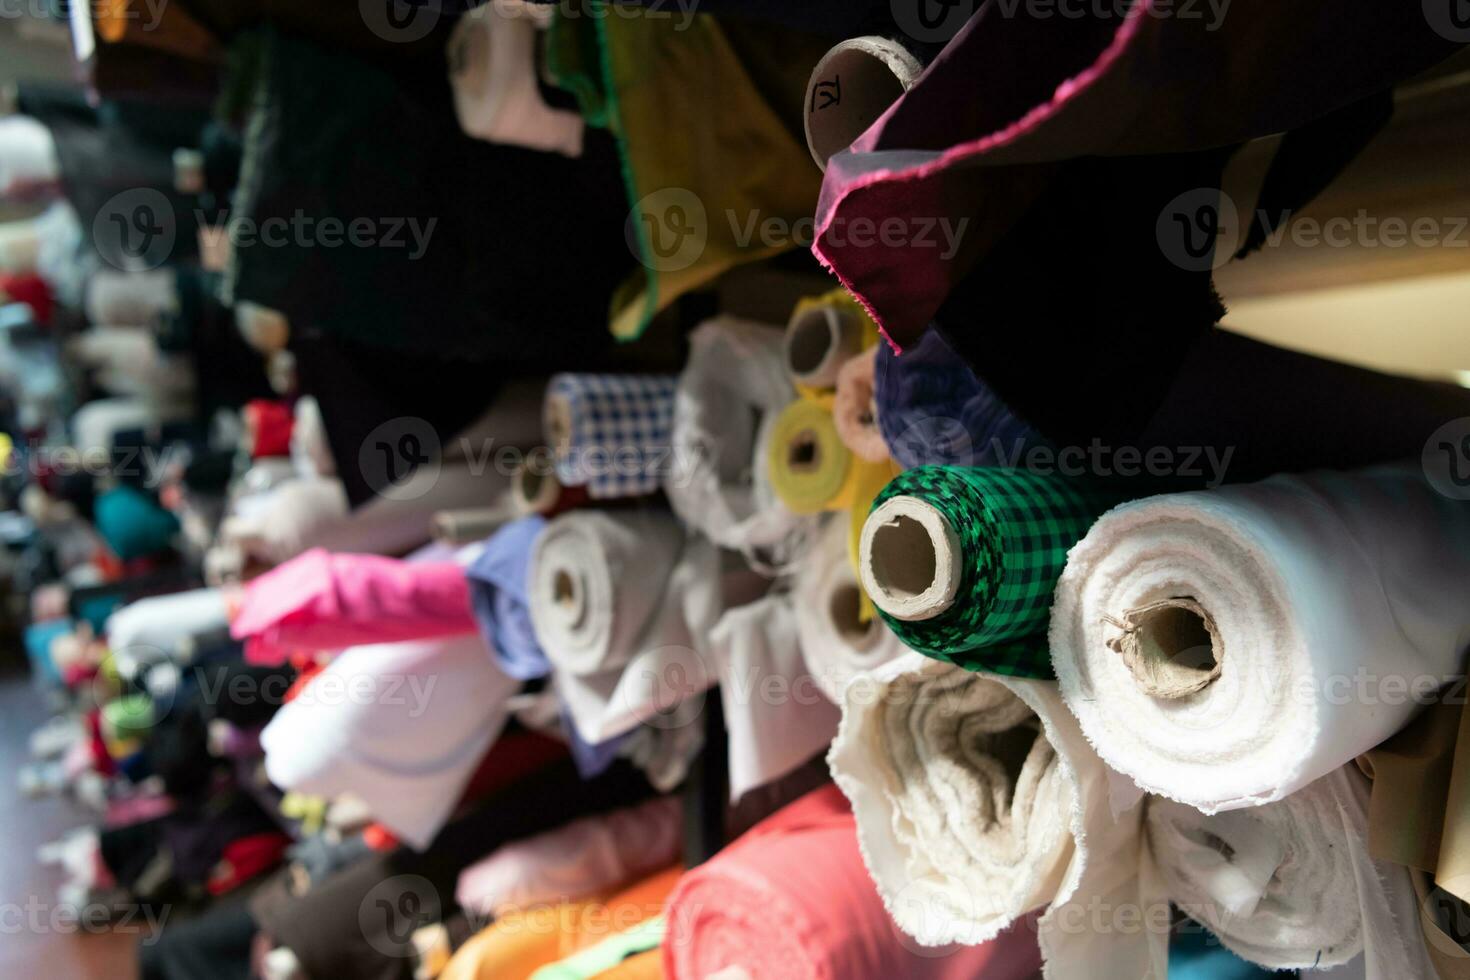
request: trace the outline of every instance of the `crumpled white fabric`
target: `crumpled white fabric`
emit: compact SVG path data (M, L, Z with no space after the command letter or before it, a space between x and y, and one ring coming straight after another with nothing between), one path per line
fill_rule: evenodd
M841 704L846 685L856 676L909 652L875 613L865 625L858 617L864 592L849 558L849 526L845 517L830 518L797 569L794 578L795 611L803 656L817 685L832 703Z
M37 192L56 185L60 178L60 163L55 142L48 127L32 117L21 115L0 118L0 198Z
M1070 554L1055 595L1049 639L1062 694L1104 760L1148 791L1212 813L1279 800L1345 764L1400 729L1417 710L1412 688L1427 696L1461 671L1470 637L1470 508L1431 489L1418 463L1352 472L1278 476L1258 483L1156 497L1123 505L1103 516ZM1218 632L1220 676L1199 692L1168 700L1146 694L1110 641L1122 634L1112 623L1145 604L1182 595L1199 602Z
M1052 682L973 673L911 652L855 679L845 690L842 724L828 759L836 782L852 802L863 858L895 923L926 947L986 942L1033 910L1048 909L1038 921L1047 977L1166 977L1169 913L1142 849L1140 809L1112 816L1104 767L1086 743ZM1116 929L1113 914L1129 909L1137 929Z
M537 81L536 48L540 41L537 18L522 5L512 5L500 0L473 9L460 18L448 41L447 51L455 108L461 128L467 135L491 142L577 157L582 153L585 124L579 113L550 107L542 97Z
M106 638L113 657L150 661L178 655L184 641L197 636L228 632L228 611L223 591L213 588L204 588L139 599L121 608L109 617L106 624Z
M766 445L776 417L797 395L783 363L783 330L727 315L701 323L690 335L690 358L677 387L672 443L677 460L664 488L676 515L718 545L741 552L761 564L783 569L795 560L816 527L816 517L795 515L781 502L770 483L766 468Z
M679 860L683 843L682 806L678 798L660 797L639 805L579 819L544 833L499 847L493 854L460 872L455 898L469 913L498 916L508 911L578 899L634 882Z
M1252 808L1207 815L1177 802L1156 797L1147 800L1147 840L1171 899L1187 914L1206 925L1237 955L1271 969L1339 967L1361 958L1367 980L1436 976L1425 952L1414 891L1406 868L1373 861L1366 850L1368 782L1354 766L1345 766L1280 801Z
M508 702L520 685L500 672L483 639L476 633L442 639L353 647L341 653L272 719L261 735L267 776L280 789L331 798L348 792L364 801L376 819L402 840L420 850L426 848L451 815L468 782L509 718Z
M772 782L792 772L829 746L836 733L841 711L819 689L803 658L792 598L789 594L776 594L727 611L713 629L709 642L719 674L719 688L727 734L730 801L736 802L749 791Z

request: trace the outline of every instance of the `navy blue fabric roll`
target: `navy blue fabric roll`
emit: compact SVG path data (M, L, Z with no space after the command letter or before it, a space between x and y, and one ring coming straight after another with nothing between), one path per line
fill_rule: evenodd
M1029 447L1048 444L1033 428L1015 416L994 392L979 379L962 358L955 353L937 331L931 328L913 345L897 356L887 344L879 344L875 376L875 395L879 428L895 460L905 468L929 465L962 466L1001 466L1021 464Z

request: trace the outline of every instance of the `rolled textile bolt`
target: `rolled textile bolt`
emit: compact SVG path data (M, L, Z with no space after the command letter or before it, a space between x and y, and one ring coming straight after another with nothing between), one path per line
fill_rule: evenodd
M522 517L537 514L549 517L585 504L590 499L585 487L569 487L562 485L551 468L548 459L538 463L532 463L532 457L528 457L517 464L512 475L510 495L512 508L517 515Z
M511 515L508 506L440 511L434 514L431 520L432 533L435 539L443 543L454 545L467 544L487 537L508 521Z
M236 326L247 343L262 353L269 354L285 349L290 337L290 324L286 316L279 311L248 301L242 301L235 306Z
M34 271L39 260L41 241L39 231L34 220L19 220L0 223L0 272L21 273Z
M784 355L788 370L796 383L815 388L835 388L842 366L861 352L863 345L863 324L847 311L836 305L824 305L800 307L788 324L784 342Z
M805 99L804 127L808 147L817 166L824 170L831 156L846 149L913 85L923 70L923 64L898 42L878 35L847 39L829 50L817 64L808 83Z
M558 455L564 455L572 450L572 408L567 396L560 394L552 394L547 397L544 409L545 435L554 453Z
M871 513L863 526L859 547L859 570L864 589L879 608L895 618L909 622L927 621L949 609L957 597L963 561L959 539L948 519L932 505L919 498L901 495L888 499Z
M1224 650L1214 620L1203 606L1193 598L1179 597L1161 600L1130 610L1120 619L1108 618L1121 632L1107 644L1122 656L1141 690L1154 697L1168 700L1181 698L1200 691L1220 677Z

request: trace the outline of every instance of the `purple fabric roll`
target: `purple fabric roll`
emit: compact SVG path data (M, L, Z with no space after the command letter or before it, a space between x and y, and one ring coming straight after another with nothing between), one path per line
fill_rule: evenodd
M523 681L546 677L551 671L551 665L540 645L531 620L528 599L528 576L532 545L547 523L543 517L534 515L506 524L488 539L482 553L465 571L475 618L501 670L509 677Z
M906 469L926 465L969 466L1018 465L1029 447L1046 444L1046 440L1013 413L990 388L983 383L934 328L929 330L900 356L881 343L877 353L875 387L879 428L895 460Z

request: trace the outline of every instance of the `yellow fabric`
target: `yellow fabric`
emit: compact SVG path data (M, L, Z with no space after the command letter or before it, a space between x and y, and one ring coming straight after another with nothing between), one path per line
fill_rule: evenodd
M827 307L834 307L861 326L861 351L867 351L880 342L881 336L878 326L869 314L845 288L838 287L823 294L800 299L793 310L790 322L794 322L812 310ZM834 393L833 388L822 388L796 383L797 392L805 399L814 401L831 410Z
M644 267L614 299L610 329L620 339L637 339L655 315L683 294L706 286L730 268L809 244L821 176L806 150L799 116L809 72L828 46L821 39L772 28L720 23L708 16L669 11L669 16L618 17L600 10L557 17L549 43L549 64L557 82L577 94L588 123L608 126L618 141L631 205L628 232Z
M1454 903L1455 898L1445 899L1433 895L1433 884L1426 873L1411 868L1410 872L1418 901L1420 916L1420 924L1428 956L1439 980L1470 980L1470 953L1442 928L1436 916L1439 905L1446 901ZM1446 909L1453 921L1463 922L1464 909Z

